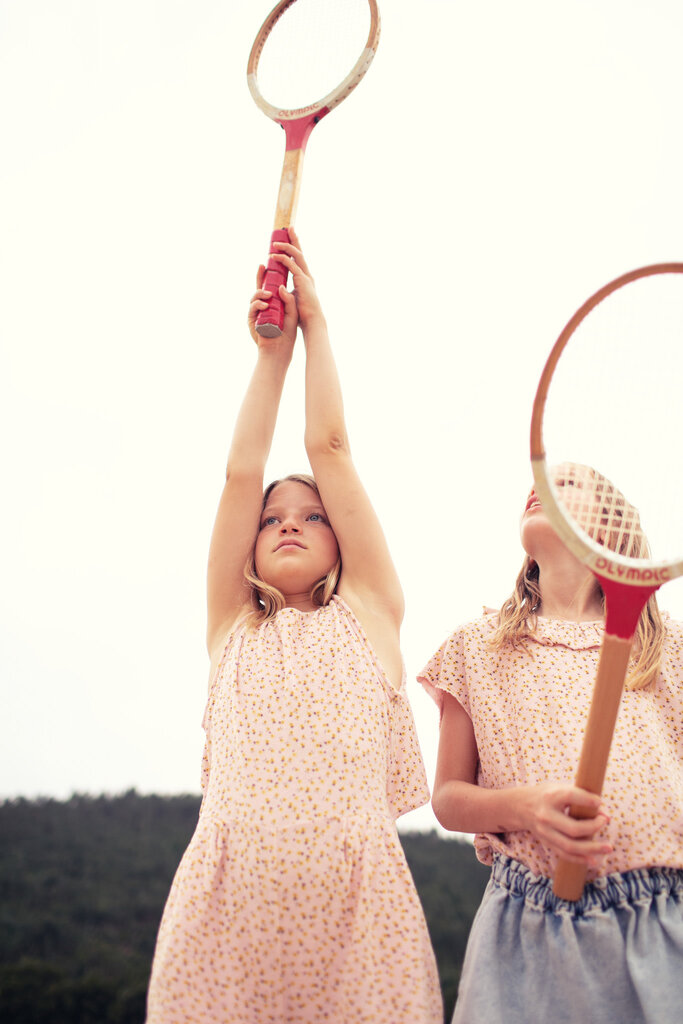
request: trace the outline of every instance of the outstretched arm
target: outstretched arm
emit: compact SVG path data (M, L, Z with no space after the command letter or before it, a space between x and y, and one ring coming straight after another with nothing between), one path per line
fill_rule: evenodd
M353 464L345 422L341 389L325 320L306 261L300 249L296 233L290 230L293 244L279 243L280 256L276 257L292 274L299 319L306 348L306 418L305 443L311 467L340 547L342 562L341 595L366 618L378 617L398 633L403 614L403 595L381 526Z
M211 655L247 601L249 593L244 580L243 571L258 531L263 489L263 475L272 440L285 377L291 359L297 327L296 307L288 309L282 336L275 339L262 338L256 333L254 325L258 312L265 307L269 293L262 290L264 269L261 265L257 275L257 290L250 303L248 320L250 332L258 347L256 364L237 418L228 460L225 485L220 500L209 551L207 587L208 620L207 625L207 646Z
M573 862L597 866L605 855L612 851L610 844L594 837L608 820L600 797L571 785L550 782L538 784L514 786L502 789L487 789L476 784L478 753L472 722L461 704L452 695L445 693L437 765L432 804L437 819L445 829L467 833L482 832L493 833L528 830L557 855ZM569 804L577 804L591 809L594 816L582 820L574 819L564 813Z

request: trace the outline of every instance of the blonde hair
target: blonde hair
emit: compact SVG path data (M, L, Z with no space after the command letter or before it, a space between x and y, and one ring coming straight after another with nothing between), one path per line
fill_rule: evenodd
M513 592L503 605L499 613L497 627L490 641L492 649L500 650L507 645L517 648L525 645L525 641L533 636L537 627L537 610L541 600L539 580L539 565L527 554L517 578ZM602 530L592 534L597 541L610 549L628 557L641 558L648 557L650 553L649 545L640 523L637 511L608 479L589 467L581 467L577 464L567 464L583 471L588 470L595 483L594 493L600 497L603 507L599 510L605 518L616 509L618 514L629 520L631 525L627 535L621 530L611 529L607 536ZM635 635L630 668L625 688L633 690L645 688L656 680L660 668L664 635L664 626L654 593L648 600L641 614ZM604 592L597 582L604 611L605 599Z
M244 617L248 629L254 629L275 616L285 605L285 597L279 589L267 583L259 577L256 566L255 545L244 568L244 578L250 590L250 607ZM341 576L341 557L338 558L334 566L314 584L309 595L315 605L324 606L328 604L335 593ZM264 491L261 509L262 514L273 491L279 484L290 481L306 485L320 498L320 493L313 477L307 474L291 474L269 484Z

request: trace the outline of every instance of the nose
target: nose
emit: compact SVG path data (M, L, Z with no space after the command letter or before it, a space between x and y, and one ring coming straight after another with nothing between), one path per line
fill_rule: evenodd
M289 516L284 518L281 524L280 531L283 534L290 533L296 533L300 532L300 527L296 520L293 516Z

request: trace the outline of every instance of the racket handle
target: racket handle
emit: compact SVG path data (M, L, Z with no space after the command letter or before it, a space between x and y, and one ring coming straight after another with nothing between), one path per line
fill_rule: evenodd
M262 287L272 293L271 297L268 301L268 307L259 313L256 320L256 330L259 335L269 338L279 337L282 333L284 321L284 305L279 296L279 285L287 285L288 271L282 264L270 258L267 265ZM289 242L290 238L287 229L275 229L272 234L269 253L278 252L273 247L274 242Z
M553 891L556 896L567 901L576 901L581 898L585 884L587 869L587 865L564 860L560 860L556 868L553 881ZM584 808L572 806L570 810L570 815L575 818L585 817Z
M632 644L632 637L625 639L606 633L603 640L593 694L575 784L579 787L595 794L601 794L608 761L610 748L617 717ZM556 868L553 885L553 892L562 899L576 901L582 896L587 870L586 865L560 860ZM569 809L570 817L577 818L592 817L592 810L572 804Z

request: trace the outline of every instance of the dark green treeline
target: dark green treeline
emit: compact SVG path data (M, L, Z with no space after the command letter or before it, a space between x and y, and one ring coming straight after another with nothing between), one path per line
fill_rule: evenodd
M144 1024L146 988L158 925L171 880L196 823L199 805L197 796L159 797L138 795L133 791L118 797L75 796L66 802L14 800L0 804L0 1023L5 1024ZM430 834L411 833L400 836L425 910L437 958L445 998L447 1019L450 1019L469 927L488 877L488 870L477 863L470 844Z

